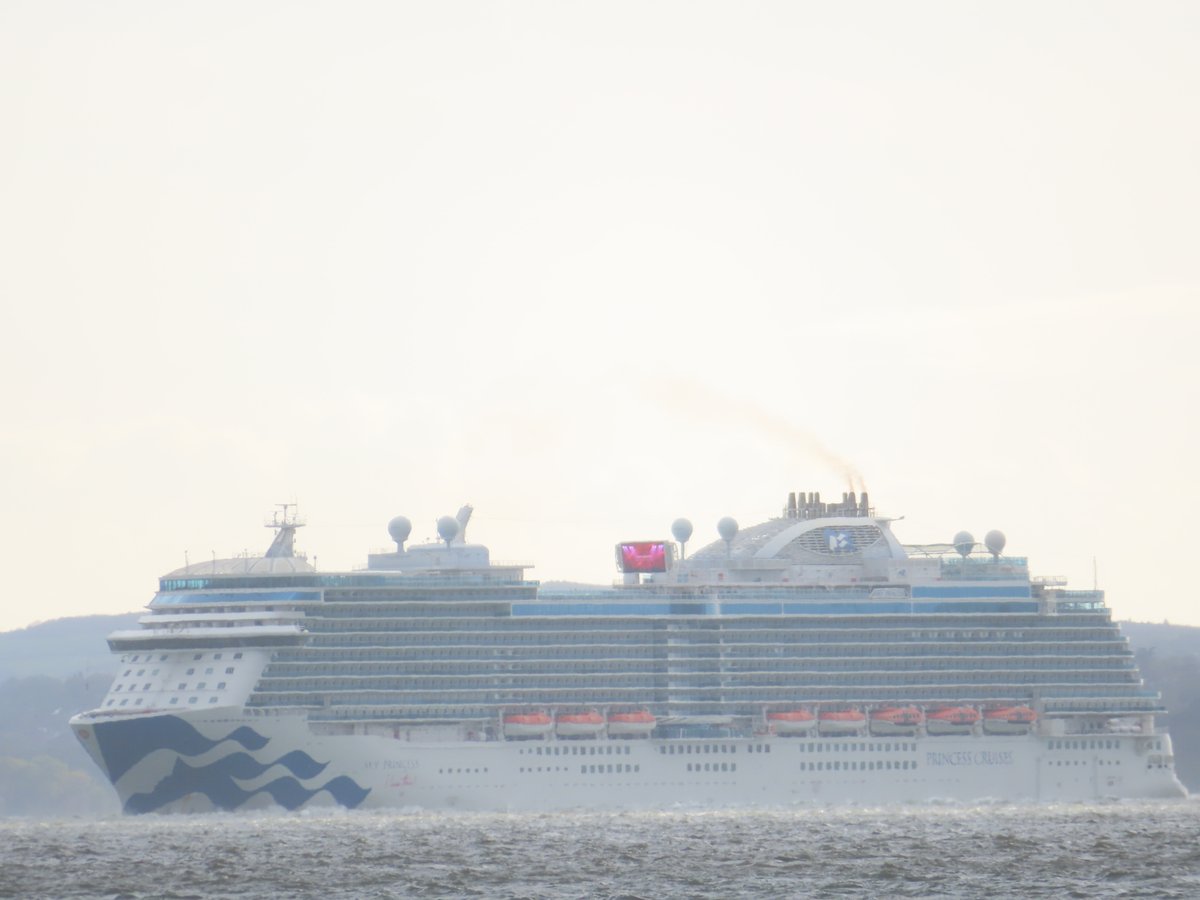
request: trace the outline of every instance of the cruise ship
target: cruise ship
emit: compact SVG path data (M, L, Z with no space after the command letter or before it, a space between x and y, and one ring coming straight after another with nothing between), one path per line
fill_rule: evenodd
M438 541L406 547L413 526L401 515L388 524L391 545L351 572L321 572L293 547L301 522L287 506L269 521L275 536L264 556L206 561L163 575L139 627L108 637L120 668L99 708L72 717L71 727L131 813L311 807L525 810L1004 800L1081 800L1183 797L1158 693L1147 688L1099 590L1068 590L1062 579L1030 577L1026 558L1004 555L1005 537L992 530L980 544L965 531L946 544L902 545L863 492L824 502L817 493L789 493L778 517L743 529L730 517L716 523L715 541L688 555L692 524L678 518L668 538L618 542L613 585L538 585L523 565L492 562L487 548L467 541L471 507L437 520Z

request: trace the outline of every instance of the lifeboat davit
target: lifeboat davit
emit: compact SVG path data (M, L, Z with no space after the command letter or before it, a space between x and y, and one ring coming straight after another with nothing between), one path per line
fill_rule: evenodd
M822 710L818 716L818 730L821 735L830 736L856 734L861 732L866 723L866 717L864 713L855 709L845 709L841 710Z
M649 735L654 729L657 723L656 717L646 709L617 712L610 712L607 719L609 736L626 738Z
M597 734L605 728L605 718L597 710L584 710L575 712L559 712L556 718L555 729L556 734L562 737L589 737Z
M503 714L503 725L505 737L523 739L544 737L552 728L553 722L549 714L542 711L533 712L517 712Z
M806 709L791 709L771 710L766 713L766 719L768 724L777 735L785 736L810 733L817 723L817 719L812 712Z
M973 707L967 706L950 706L926 711L925 717L926 731L929 735L963 735L971 733L975 725L980 719L979 711Z
M880 736L895 735L903 735L910 736L915 734L922 720L921 712L916 706L887 706L877 708L872 711L869 718L869 727L871 734Z
M983 716L983 728L985 732L996 734L1027 734L1036 720L1036 714L1033 709L1026 706L1005 706L985 710Z

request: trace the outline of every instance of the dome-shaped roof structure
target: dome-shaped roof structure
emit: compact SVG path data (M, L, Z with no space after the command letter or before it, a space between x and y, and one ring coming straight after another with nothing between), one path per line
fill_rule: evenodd
M316 571L305 558L296 556L284 557L245 557L220 559L197 562L163 575L162 578L175 578L239 574L260 575L306 573Z
M786 517L773 519L738 531L728 542L721 540L708 544L692 555L692 561L765 561L772 560L794 564L830 564L858 562L865 558L905 558L906 554L887 528L875 520L863 518L828 518L817 520L798 520Z

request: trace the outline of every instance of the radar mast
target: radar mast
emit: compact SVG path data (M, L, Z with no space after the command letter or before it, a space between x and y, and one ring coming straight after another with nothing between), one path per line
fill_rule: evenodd
M296 529L304 526L304 522L299 518L296 512L297 503L283 503L275 505L279 508L272 515L271 520L265 523L265 527L276 529L275 537L265 554L265 558L290 558L295 556L294 549L294 541Z

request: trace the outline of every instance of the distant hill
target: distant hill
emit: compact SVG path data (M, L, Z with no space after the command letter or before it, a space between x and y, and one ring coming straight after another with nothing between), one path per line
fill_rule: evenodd
M1176 757L1176 767L1181 780L1193 791L1200 791L1200 628L1159 623L1120 622L1122 631L1128 636L1143 678L1147 685L1161 692L1164 705L1170 712L1164 723L1170 729Z
M1150 623L1127 621L1119 621L1122 631L1129 639L1134 650L1150 650L1158 654L1173 655L1200 654L1200 627L1177 625L1166 623Z
M142 613L128 613L120 615L103 615L57 619L14 631L0 632L0 681L9 678L42 675L61 678L74 674L113 674L117 662L108 649L106 635L113 630L137 627L137 619Z

